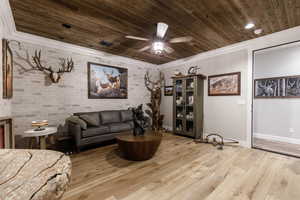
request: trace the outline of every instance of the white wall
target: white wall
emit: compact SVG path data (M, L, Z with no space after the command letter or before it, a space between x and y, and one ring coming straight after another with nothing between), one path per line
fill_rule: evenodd
M284 137L283 140L300 139L300 120L299 116L300 106L300 99L296 98L291 99L254 99L254 113L253 124L254 132L258 137L273 138ZM285 76L300 75L300 43L294 43L294 44L273 48L256 52L254 59L254 79L261 78L276 77Z
M241 50L235 52L217 56L216 57L204 59L187 63L183 65L182 64L170 66L163 69L164 72L167 79L167 85L172 85L172 80L169 78L174 74L174 70L178 70L185 74L190 66L194 66L196 65L200 67L199 73L203 74L207 76L233 72L241 72L241 96L220 96L216 97L207 95L207 80L204 81L204 134L213 133L218 133L227 138L232 138L246 142L246 94L247 79L245 78L247 75L247 50ZM168 128L172 128L172 97L164 96L162 100L161 111L165 116L164 125Z
M187 58L181 59L158 66L161 69L168 68L168 73L172 73L176 68L182 68L185 73L187 68L194 65L193 63L201 62L201 60L212 59L218 58L219 62L225 61L219 58L220 54L221 55L231 54L243 50L247 51L246 66L247 70L245 70L243 78L246 84L243 99L237 103L241 105L245 99L245 106L246 112L242 114L244 119L246 119L246 123L241 125L246 132L241 135L246 135L246 143L242 140L241 144L248 147L251 147L252 127L252 63L252 52L255 50L272 46L290 42L300 40L300 26L297 27L293 28L254 39L238 43L228 46L214 50L198 54ZM219 103L224 105L223 108L220 106L220 110L217 112L225 113L227 109L224 110L226 103L221 101L221 98ZM226 127L224 132L228 133L232 131L230 131L230 127ZM227 59L239 59L234 56L228 56ZM170 126L170 121L167 120L165 123L166 126ZM234 119L237 125L239 126L240 120ZM163 106L170 106L165 100ZM170 115L172 112L166 112L165 115ZM239 112L234 110L230 112Z
M3 75L2 58L2 40L4 37L4 32L5 34L3 21L0 17L0 64L1 62L0 67L0 117L7 117L11 115L11 100L9 100L3 99Z

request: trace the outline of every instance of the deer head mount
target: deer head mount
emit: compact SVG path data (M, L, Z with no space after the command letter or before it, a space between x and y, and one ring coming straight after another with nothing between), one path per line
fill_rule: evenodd
M162 72L160 72L159 77L160 78L156 81L151 81L151 76L150 76L148 71L147 71L144 78L146 88L151 92L162 88L164 81L164 76Z
M26 58L24 58L19 54L16 52L17 55L19 59L23 60L28 63L31 67L29 69L22 66L21 64L15 63L16 64L20 67L20 73L24 73L30 71L34 71L34 70L43 72L44 73L49 77L53 84L54 83L58 83L62 76L65 72L70 72L72 71L74 67L74 63L72 59L62 59L61 64L60 62L61 67L58 70L58 71L53 70L51 66L43 66L43 64L41 62L41 50L38 52L36 49L34 56L32 56L33 64L30 59L28 51L26 51Z
M74 67L74 63L71 57L70 61L69 59L63 59L61 63L61 66L58 71L54 71L51 66L47 67L42 65L41 62L41 52L40 50L37 54L37 51L35 51L35 55L32 57L33 61L35 64L35 69L46 73L50 76L49 77L53 83L58 83L61 78L62 75L66 72L70 72L72 71Z

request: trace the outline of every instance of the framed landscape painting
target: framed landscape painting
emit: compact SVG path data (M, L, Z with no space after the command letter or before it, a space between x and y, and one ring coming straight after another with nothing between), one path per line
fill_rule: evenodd
M209 76L208 79L208 95L211 96L225 96L236 95L240 95L241 90L240 87L241 89L240 83L241 85L241 74L240 72L237 72L233 73L224 74Z
M11 49L10 49L8 40L4 39L3 38L2 42L3 64L3 98L8 99L8 98L12 98L13 94L13 55Z
M128 95L128 70L124 68L89 62L88 65L88 98L91 99L127 99Z
M164 86L164 96L173 96L173 86Z

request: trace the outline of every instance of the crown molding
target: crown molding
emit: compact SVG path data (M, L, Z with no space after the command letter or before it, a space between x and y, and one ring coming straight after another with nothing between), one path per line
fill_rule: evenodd
M264 36L249 40L237 43L231 45L201 53L190 57L180 59L163 64L159 65L160 68L169 68L174 66L190 64L197 61L214 57L242 50L252 51L268 47L300 40L300 26L299 26L292 28L288 29L278 32L270 34Z
M157 65L150 63L130 58L111 54L105 52L92 49L59 41L27 33L21 32L16 30L16 28L11 8L8 0L0 0L0 14L1 12L0 18L2 22L3 26L2 28L4 37L11 40L16 40L22 42L39 45L51 48L62 49L76 53L89 56L98 57L102 57L108 60L117 60L117 62L121 62L145 66L151 68L157 67Z

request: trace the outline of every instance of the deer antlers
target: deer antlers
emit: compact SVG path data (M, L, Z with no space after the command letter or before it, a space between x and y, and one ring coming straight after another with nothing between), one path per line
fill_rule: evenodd
M30 60L30 59L28 51L26 51L26 58L24 58L19 54L16 51L17 56L22 60L26 62L32 68L29 68L29 69L22 66L21 64L15 63L16 64L21 67L22 72L19 73L26 72L27 72L35 70L43 72L50 78L53 83L58 83L61 78L63 73L72 71L74 67L74 63L72 59L62 59L61 66L58 71L54 71L51 66L47 67L42 65L41 62L41 50L38 52L36 49L34 56L32 56L33 64Z
M62 67L56 72L53 70L51 66L47 67L43 66L41 63L41 49L39 52L35 51L35 55L32 57L33 61L35 64L35 69L43 72L47 72L50 78L53 83L58 83L61 78L62 74L66 72L70 72L73 70L74 64L74 63L71 57L70 61L68 58L66 64L66 59L63 59L62 63L61 64Z
M147 71L144 78L146 88L150 91L156 90L157 87L161 88L161 87L163 84L164 80L164 76L162 72L160 72L159 76L159 80L155 81L152 81L150 80L151 76L149 75L149 71Z

